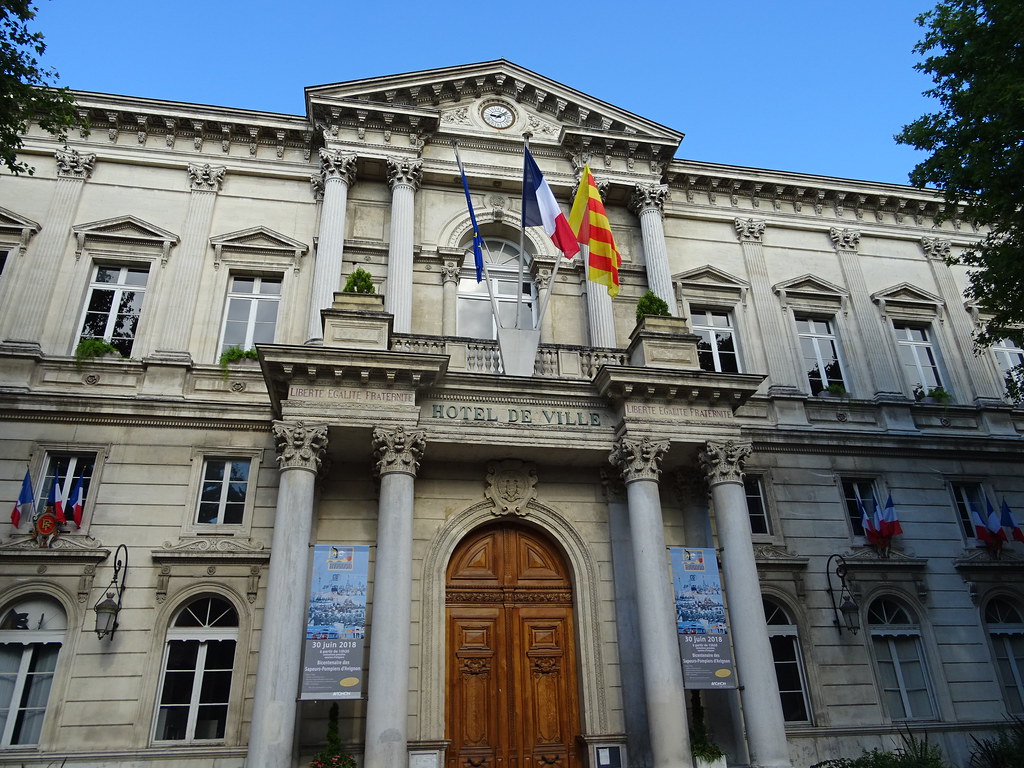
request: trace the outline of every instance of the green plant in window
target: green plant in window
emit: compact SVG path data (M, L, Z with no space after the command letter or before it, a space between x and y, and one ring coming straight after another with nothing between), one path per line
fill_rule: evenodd
M338 730L338 702L333 702L329 710L327 732L327 745L313 757L310 763L310 768L356 768L356 762L352 756L343 751L340 741Z
M225 350L221 355L219 359L219 364L224 373L224 377L227 378L228 372L228 366L232 363L242 360L259 360L257 350L253 349L244 350L237 346L232 346Z
M358 267L349 275L343 288L343 292L348 293L374 294L376 291L372 281L371 275L360 267Z
M691 693L691 708L692 722L689 730L690 734L691 751L694 757L709 763L724 757L724 752L712 740L705 721L704 712L699 691L694 689Z
M928 390L926 397L932 398L937 402L945 404L951 401L952 397L950 393L945 390L941 385Z
M121 353L112 345L103 339L99 338L86 338L79 341L75 349L74 353L76 361L76 365L80 366L85 360L103 357L109 355L115 355L121 358Z
M669 306L663 299L657 296L654 292L649 290L639 299L636 309L636 314L637 322L640 322L645 315L664 316L670 316Z
M842 383L835 382L828 385L824 390L824 391L828 392L836 397L844 397L847 395L847 391L845 387Z

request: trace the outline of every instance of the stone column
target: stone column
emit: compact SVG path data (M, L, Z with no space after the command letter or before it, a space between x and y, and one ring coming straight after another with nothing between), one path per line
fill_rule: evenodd
M457 332L457 312L458 288L461 271L459 262L445 261L442 267L443 293L442 300L442 336L454 336Z
M860 359L865 362L873 385L875 400L902 401L907 400L898 374L903 368L893 355L891 342L886 336L876 308L870 297L857 252L860 236L860 231L834 228L829 229L829 236L838 258L841 270L850 295L851 314L855 331L845 343L860 344L862 351Z
M224 166L189 164L187 169L191 193L180 246L176 257L171 264L164 287L161 313L161 339L155 351L155 357L190 363L189 343L208 242L216 197L221 188L226 171Z
M259 653L247 764L261 768L288 768L292 766L296 725L297 703L306 612L305 601L296 596L305 594L309 579L308 568L316 475L327 445L327 427L277 421L272 425L277 446L280 478L272 540L272 550L260 636Z
M422 180L422 159L397 157L387 158L389 184L392 190L392 201L387 288L385 294L385 311L394 316L393 327L395 333L411 334L413 286L414 203L415 193Z
M14 263L9 263L8 268L17 266L20 275L29 270L32 278L20 280L21 292L17 299L8 295L9 302L4 319L4 342L37 353L41 352L41 343L46 317L53 295L53 287L61 269L66 247L85 182L92 174L96 158L95 154L82 154L74 150L57 150L55 154L57 174L57 181L38 235L25 257Z
M742 479L742 463L751 451L750 443L722 443L709 441L698 457L708 479L715 513L725 587L727 591L732 639L735 652L751 765L761 768L788 768L790 763L780 696L767 629L751 537L748 512Z
M308 328L308 344L323 344L323 329L320 314L321 310L332 306L334 293L341 289L340 280L342 271L348 189L355 179L356 155L335 150L321 149L320 153L323 194L316 260L314 270Z
M603 348L613 348L617 347L612 310L612 301L605 286L590 282L585 277L585 287L587 300L588 324L591 346ZM584 270L586 275L588 249L583 245ZM669 302L671 310L674 303Z
M373 588L367 696L364 768L408 768L407 731L409 678L414 496L414 480L425 445L423 431L407 432L400 425L392 430L373 429L373 442L380 482L377 546Z
M550 303L550 293L552 289L552 269L546 266L541 267L536 260L531 265L534 280L538 288L537 303L538 308L547 306L541 322L540 344L550 344L555 342L553 331L553 309Z
M687 717L674 611L659 492L660 463L669 446L667 442L653 442L648 438L637 439L623 437L616 444L608 460L621 471L626 485L636 593L636 603L653 768L678 768L692 764L687 725Z
M629 207L636 212L640 220L646 263L648 282L650 289L667 303L672 316L679 316L679 311L673 290L663 223L664 203L668 193L668 186L659 184L645 185L637 184Z
M772 289L762 245L762 239L766 226L765 221L752 219L734 219L734 226L742 248L745 264L749 278L756 319L760 329L760 342L764 350L771 384L769 392L773 394L799 394L802 398L802 392L795 384L795 370L790 356L787 341L793 334L784 324L782 310Z
M1003 405L1002 395L1005 385L994 376L992 366L983 363L982 358L974 354L972 342L974 330L970 316L964 308L964 298L946 262L951 252L951 241L944 239L925 237L920 240L920 244L927 259L950 321L952 335L959 357L956 363L947 367L947 372L955 381L953 394L957 402L966 403L972 400L978 404Z

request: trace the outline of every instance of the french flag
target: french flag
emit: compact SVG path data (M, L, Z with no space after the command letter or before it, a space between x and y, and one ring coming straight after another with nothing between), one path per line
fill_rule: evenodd
M983 521L980 514L972 502L968 501L971 519L978 540L991 549L996 550L1000 549L1002 541L1000 537L993 535L985 521Z
M66 523L63 503L61 499L57 488L58 480L56 475L51 483L47 502L47 506L52 507L57 521L62 524Z
M67 509L70 513L77 527L81 528L83 509L83 475L80 474L68 500Z
M889 494L881 518L881 523L879 527L883 535L890 537L903 534L903 530L896 512L891 494Z
M31 516L34 504L34 498L31 481L30 472L26 471L19 496L11 512L11 522L14 528L19 528L22 515Z
M1001 507L1001 527L1004 529L1010 529L1012 538L1016 541L1020 542L1024 542L1024 534L1011 512L1004 498Z
M528 148L524 146L524 173L522 209L523 213L523 226L542 226L557 248L569 259L579 252L580 248L576 237Z
M873 516L868 514L863 504L862 500L858 498L857 503L858 508L861 513L861 522L865 537L870 544L877 546L882 546L882 540L878 529L874 521Z

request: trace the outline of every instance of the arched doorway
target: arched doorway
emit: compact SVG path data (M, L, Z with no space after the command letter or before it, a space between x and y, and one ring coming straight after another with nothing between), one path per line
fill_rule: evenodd
M577 736L579 732L578 695L571 585L567 564L559 551L545 536L524 526L501 524L484 527L469 534L458 546L450 559L446 577L446 706L447 768L575 768L579 763Z

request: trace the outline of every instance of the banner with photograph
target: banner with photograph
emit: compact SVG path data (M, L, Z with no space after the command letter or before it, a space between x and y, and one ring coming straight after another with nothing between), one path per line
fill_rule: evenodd
M363 676L362 668L368 574L369 546L317 545L314 549L303 661L303 670L300 700L358 699L361 695Z
M688 689L736 688L736 679L716 553L713 548L670 547L677 630L679 634L684 683Z

